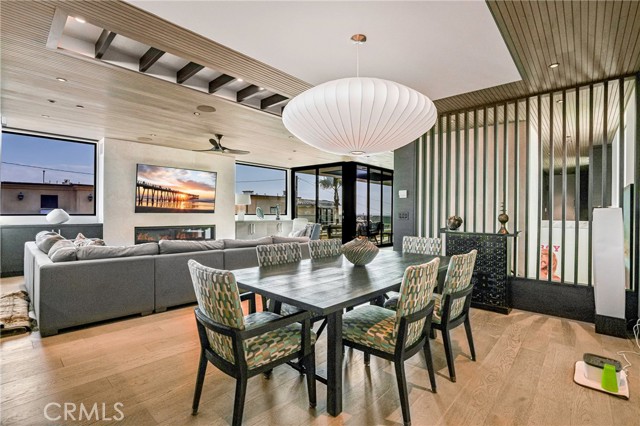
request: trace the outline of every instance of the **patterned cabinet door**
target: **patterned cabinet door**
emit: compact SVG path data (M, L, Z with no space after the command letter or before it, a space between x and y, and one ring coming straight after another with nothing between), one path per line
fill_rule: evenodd
M508 236L493 234L454 232L446 232L446 256L468 253L475 248L478 252L472 282L474 286L472 302L472 306L507 313L511 310L510 303L510 289L508 267L510 257L509 250L512 238Z

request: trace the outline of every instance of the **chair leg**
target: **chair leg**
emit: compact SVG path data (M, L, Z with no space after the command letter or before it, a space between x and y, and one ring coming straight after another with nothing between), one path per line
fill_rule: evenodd
M450 339L449 330L446 329L442 330L442 334L445 352L450 378L452 382L456 382L454 363L454 358L453 356L451 343Z
M394 364L395 364L395 370L398 386L402 412L403 416L404 425L409 426L411 423L409 407L408 392L405 375L404 366L404 362L401 360L396 360Z
M264 378L268 380L269 379L271 378L272 372L274 370L270 369L272 370L268 370L263 373Z
M196 415L198 411L199 403L206 371L208 361L203 351L201 351L201 354L198 368L197 377L192 407L192 415Z
M433 393L437 393L436 386L435 370L434 369L431 351L429 339L425 339L425 344L423 348L424 353L430 381L431 387Z
M254 292L249 299L249 312L250 314L258 312L257 311L256 300L256 296Z
M237 380L236 387L234 407L233 418L232 426L241 426L243 417L244 405L247 387L247 377L239 377Z
M370 357L371 357L370 353L366 352L364 352L364 362L365 366L369 366L370 364Z
M474 346L472 332L471 328L470 321L468 313L464 323L466 333L469 346L471 355L471 358L474 362L476 359L475 349Z
M316 407L317 402L316 393L316 388L315 365L315 351L313 348L311 352L305 359L305 363L306 377L307 387L309 399L309 404L311 408Z

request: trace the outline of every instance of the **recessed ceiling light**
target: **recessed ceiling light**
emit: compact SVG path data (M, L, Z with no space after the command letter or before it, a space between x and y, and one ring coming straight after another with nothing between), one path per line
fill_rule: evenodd
M51 103L56 103L56 100L50 99L48 99L48 102Z
M549 68L553 69L559 67L559 63L553 63L549 65Z
M350 153L353 155L363 155L366 153L363 151L351 151Z
M85 107L82 105L76 105L76 108L82 109Z
M197 112L192 113L196 116L200 116L200 114L201 113Z
M265 89L263 87L259 87L259 90L262 91Z
M55 79L61 82L67 82L67 79L60 77L58 77Z
M50 118L50 116L48 115L43 115L45 114L41 115L43 118Z
M81 23L86 23L86 20L84 18L78 17L73 18L78 22Z
M235 79L239 82L243 82L244 80L240 78Z
M292 150L293 153L294 151L294 153L298 151L296 150Z
M151 137L155 137L158 135L154 134L150 134Z
M557 104L562 104L563 102L563 100L557 100L557 102L556 100Z
M207 105L199 105L198 107L197 105L197 110L202 111L200 112L205 112L209 113L217 111L216 110L213 106Z

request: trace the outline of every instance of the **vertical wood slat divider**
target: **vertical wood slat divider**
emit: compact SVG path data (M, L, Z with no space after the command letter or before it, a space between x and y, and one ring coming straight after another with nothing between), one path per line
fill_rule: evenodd
M550 140L549 147L548 193L548 207L547 205L549 228L548 253L547 260L547 281L551 283L553 276L553 224L554 210L553 206L554 198L554 192L555 178L554 174L555 157L554 153L555 146L553 136L553 122L554 117L553 113L554 95L553 91L550 95L549 108L549 133Z
M518 226L519 228L520 219L518 206L519 190L520 179L519 172L519 149L520 139L519 126L520 122L519 117L519 105L520 101L516 100L514 108L514 141L515 139L514 148L514 179L513 183L514 187L514 199L513 203L514 219L513 232L519 231ZM514 264L514 275L518 276L518 256L520 243L520 239L516 237L514 240L513 260Z
M576 146L575 153L575 238L574 251L575 255L574 264L574 284L579 284L578 273L579 273L578 266L579 262L577 260L579 245L580 212L581 207L580 204L580 188L581 182L580 159L580 141L581 137L580 132L580 88L576 88L575 93L575 119L576 123L575 146Z
M483 134L483 150L484 162L485 168L488 164L488 147L489 145L487 140L488 138L488 111L487 107L484 107L483 114L484 119ZM483 175L483 229L482 227L483 232L487 232L486 229L488 215L487 212L487 174L487 170Z
M601 192L600 207L606 207L608 199L606 195L608 191L607 185L608 179L608 169L607 165L608 161L608 105L609 97L608 82L604 82L604 95L603 103L604 101L603 115L603 130L601 156L602 166L601 181Z
M562 154L563 152L562 161L562 205L561 209L562 215L561 248L561 261L560 282L565 284L566 243L566 203L567 181L567 146L566 133L567 125L566 121L567 111L567 106L566 91L562 91L562 96Z
M589 162L590 166L588 172L588 208L589 220L588 243L588 278L587 276L588 286L592 286L592 231L593 209L593 192L594 176L592 164L594 164L593 142L594 122L594 112L593 108L594 104L594 86L590 84L589 89Z
M494 204L493 217L494 215L493 221L494 233L496 230L497 225L498 205L498 188L499 174L498 165L499 161L498 144L498 107L497 104L494 108L493 126L494 134L494 165L493 169L494 174L493 191L493 206Z
M473 232L478 232L478 217L477 213L478 193L477 191L478 179L477 175L478 167L478 109L474 109L473 114L474 112L474 165L473 186L474 184L473 193L473 215L474 219L473 228Z
M541 227L543 210L542 209L542 197L543 179L544 165L542 137L542 128L541 124L542 118L542 99L541 95L538 95L537 100L538 142L538 163L539 167L538 180L538 212L537 235L537 248L536 279L540 280L541 241L541 235L542 231Z
M468 212L468 196L469 158L469 154L468 115L468 111L465 111L464 116L464 173L464 180L463 185L464 189L462 194L463 196L463 212L461 216L465 219L463 223L464 227L464 231L467 231L468 220L471 216L467 214ZM475 216L473 219L475 220Z
M529 200L530 194L530 154L529 156L530 148L530 99L528 96L525 101L525 111L526 116L525 120L526 126L525 144L526 148L526 152L525 157L526 161L525 168L526 177L525 182L526 182L525 193L525 218L524 241L525 248L524 249L524 255L525 259L524 264L524 274L525 278L529 278L529 259L528 255L529 245L529 218L530 204Z
M623 207L624 182L625 180L624 153L625 143L624 120L624 78L619 78L619 136L618 140L619 156L619 165L618 169L619 175L618 177L619 181L618 204L619 207Z

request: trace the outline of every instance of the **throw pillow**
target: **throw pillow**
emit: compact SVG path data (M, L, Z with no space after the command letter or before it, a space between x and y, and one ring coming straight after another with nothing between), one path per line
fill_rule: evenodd
M301 237L305 236L306 230L306 228L302 228L304 229L301 229L292 233L291 232L291 237Z
M307 224L305 227L304 234L302 235L309 237L311 237L315 226L315 224Z
M106 246L105 242L101 239L97 238L86 238L82 233L78 233L76 237L73 241L74 245L77 247L81 247L93 245L98 246Z
M37 234L35 238L35 242L37 246L43 253L47 254L53 245L57 242L65 239L61 235L55 232L51 231L42 231Z
M66 262L73 261L77 260L76 247L72 241L68 240L60 240L53 245L49 251L48 256L52 262L56 263L61 262Z
M298 237L289 237L277 236L273 236L273 242L274 244L287 243L294 242L303 243L307 243L309 242L309 238L304 236Z

